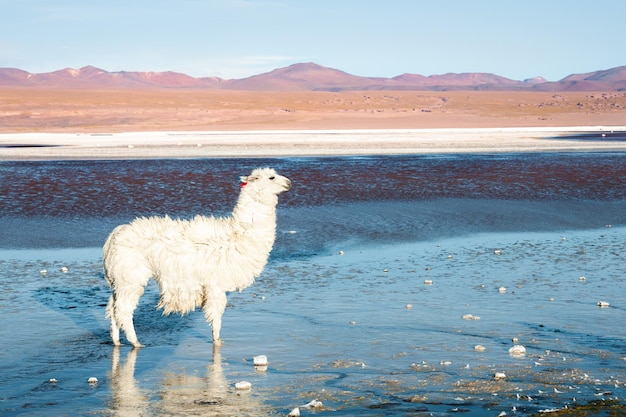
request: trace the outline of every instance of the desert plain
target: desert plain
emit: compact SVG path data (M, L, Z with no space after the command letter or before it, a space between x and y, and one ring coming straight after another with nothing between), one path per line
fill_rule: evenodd
M626 125L626 92L432 91L355 91L325 92L319 91L257 92L190 89L72 90L22 88L2 88L0 92L0 158L53 158L70 153L77 157L146 157L290 155L375 153L399 153L490 150L525 151L579 148L588 151L590 144L573 145L571 141L537 141L537 139L580 131L623 130ZM606 149L622 146L614 142L594 141L593 148Z

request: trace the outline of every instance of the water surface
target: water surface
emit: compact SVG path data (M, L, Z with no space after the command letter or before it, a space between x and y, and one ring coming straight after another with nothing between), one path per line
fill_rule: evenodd
M283 415L315 398L325 405L314 415L470 415L526 414L602 398L624 398L626 374L626 333L624 329L626 222L626 173L623 153L561 153L555 154L460 155L260 159L207 159L187 160L0 162L0 371L0 410L2 415ZM237 201L238 177L258 166L271 166L292 179L294 188L279 198L277 241L268 267L252 288L230 295L223 326L224 347L213 353L210 330L201 313L164 317L153 308L158 298L157 286L150 284L134 317L144 349L112 348L104 312L109 291L101 275L101 245L113 226L143 214L189 217L197 213L227 214ZM266 354L271 364L265 372L253 369L252 356ZM524 357L509 356L513 336L528 349ZM233 384L244 379L253 383L250 392L236 392ZM508 377L498 382L492 377L502 371ZM609 302L611 307L599 308L597 301ZM478 320L462 319L469 314Z

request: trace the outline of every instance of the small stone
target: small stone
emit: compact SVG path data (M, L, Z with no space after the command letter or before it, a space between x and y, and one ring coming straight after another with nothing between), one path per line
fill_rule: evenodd
M50 378L48 382L52 384L54 384L58 382L56 378Z
M479 345L475 345L474 348L475 351L482 352L486 350L485 346L478 344Z
M288 417L299 417L300 415L300 411L298 407L296 407L289 412Z
M424 284L427 285L432 285L433 283L433 281L429 279L425 279L427 280L424 280Z
M610 303L605 301L598 301L597 306L602 308L609 307L610 305Z
M526 349L524 346L520 345L515 345L509 349L509 354L512 355L517 356L521 356L526 354Z
M494 375L494 379L497 380L501 380L506 378L506 374L503 372L496 372Z
M320 401L316 400L313 400L308 403L302 406L301 407L301 408L312 409L316 409L321 408L323 407L323 403Z
M91 377L88 379L88 383L91 384L96 384L98 383L98 379L95 377Z
M250 390L252 386L252 385L250 382L246 381L241 381L236 383L235 384L235 388L238 390Z
M406 304L406 309L409 310L413 308L413 305L411 304Z
M498 291L500 292L498 293L505 293L507 292L507 288L505 287L499 287Z
M60 270L62 273L66 273L68 272L68 268L64 266L65 267L61 267Z
M258 366L264 366L264 367L268 366L268 360L266 355L259 355L253 357L253 363L255 367Z

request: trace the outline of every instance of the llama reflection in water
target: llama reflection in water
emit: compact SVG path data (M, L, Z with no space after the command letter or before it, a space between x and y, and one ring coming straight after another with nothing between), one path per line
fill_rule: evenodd
M262 403L252 392L243 395L235 390L233 382L229 383L223 373L219 348L213 349L213 361L207 365L207 377L177 372L164 372L158 383L148 382L144 384L136 380L134 375L137 362L139 349L130 349L123 364L120 358L120 347L114 347L112 357L111 381L112 399L110 406L111 415L119 417L155 414L197 416L268 416L271 412L270 408Z
M134 416L145 415L149 407L148 396L136 385L134 377L135 366L138 352L138 348L130 350L123 365L120 362L120 348L116 346L112 352L111 364L110 384L112 399L112 403L110 407L113 416Z

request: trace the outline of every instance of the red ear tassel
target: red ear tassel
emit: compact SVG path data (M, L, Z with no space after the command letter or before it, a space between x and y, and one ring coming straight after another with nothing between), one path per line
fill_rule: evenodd
M242 181L240 185L241 188L245 187L247 184L247 182L246 181Z

